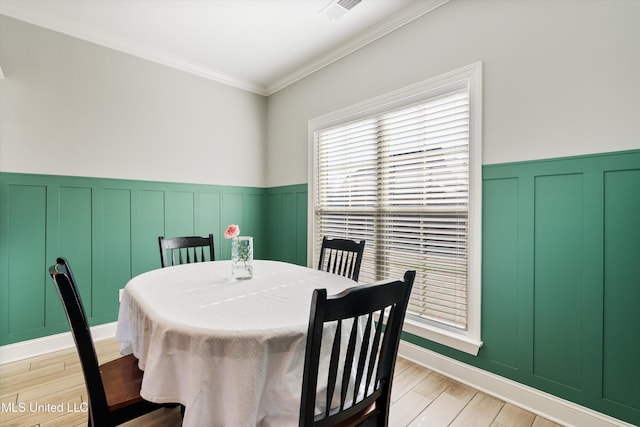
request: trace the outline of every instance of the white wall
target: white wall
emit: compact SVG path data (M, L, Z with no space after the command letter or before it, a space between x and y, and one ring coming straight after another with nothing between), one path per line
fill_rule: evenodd
M7 78L0 80L0 171L252 186L272 186L307 183L307 120L478 61L484 63L484 164L497 163L640 148L640 24L640 0L452 0L444 6L267 98L256 95L0 15L0 63Z
M0 15L0 62L6 78L0 81L0 171L133 179L227 185L264 186L265 181L266 101L264 97L214 82L87 42Z
M440 8L270 97L268 101L268 147L267 186L307 183L307 123L310 119L478 61L484 63L484 131L483 164L491 164L640 148L640 0L452 0Z

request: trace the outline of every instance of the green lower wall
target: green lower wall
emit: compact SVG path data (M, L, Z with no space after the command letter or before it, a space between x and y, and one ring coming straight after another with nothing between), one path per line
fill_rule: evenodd
M482 338L484 343L477 358L408 334L404 338L410 342L634 424L640 424L640 151L618 153L488 166L483 167Z
M160 267L157 236L198 235L214 234L216 259L229 259L231 246L222 236L227 224L238 223L242 234L254 236L255 258L276 259L306 265L306 184L267 189L41 175L0 173L0 345L32 339L68 330L65 317L56 293L46 272L58 256L67 257L73 269L92 325L116 321L118 309L118 292L132 276Z
M266 190L266 232L269 243L268 258L307 266L307 205L308 197L306 184L270 188Z
M628 152L483 166L482 346L477 358L406 333L407 341L640 426L640 196L640 150ZM215 234L217 259L229 258L230 244L219 237L228 223L239 223L243 234L255 235L255 257L307 264L307 185L297 185L263 189L13 174L0 175L0 345L66 331L65 318L44 270L61 254L70 259L86 302L91 300L90 315L93 325L117 319L117 292L131 276L159 267L157 235Z

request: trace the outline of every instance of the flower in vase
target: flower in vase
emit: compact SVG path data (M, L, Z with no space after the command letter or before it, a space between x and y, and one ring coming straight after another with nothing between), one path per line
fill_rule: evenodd
M232 277L240 279L250 279L253 275L253 268L252 264L253 256L253 242L252 237L249 236L239 237L240 231L238 224L230 224L224 233L224 239L232 239L231 257L232 267Z
M227 239L234 238L238 236L240 232L239 226L236 224L233 224L229 225L224 233L224 238Z
M247 241L247 238L239 238L240 230L238 224L230 224L227 228L224 234L224 239L232 239L232 261L242 261L246 263L252 256L252 249Z

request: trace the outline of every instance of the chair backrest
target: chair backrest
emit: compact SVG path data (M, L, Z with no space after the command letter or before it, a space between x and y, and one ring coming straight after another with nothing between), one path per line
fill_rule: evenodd
M313 294L306 345L299 426L331 426L367 412L367 420L377 426L386 426L388 422L392 380L402 327L416 271L406 271L403 280L381 282L353 287L337 295L327 296L327 289L316 289ZM322 349L322 342L330 348ZM320 370L321 359L324 366ZM328 362L326 355L330 351Z
M191 236L168 238L162 236L158 237L162 267L194 262L215 261L214 242L213 234L209 234L209 237Z
M324 235L321 248L319 260L318 269L347 277L357 282L359 277L359 273L365 245L365 239L358 242L347 239L335 238L331 239Z
M50 267L49 272L55 286L63 304L67 318L78 352L88 393L90 418L93 426L106 425L110 418L104 387L99 368L98 359L86 315L78 289L68 261L64 258L57 258L57 264Z

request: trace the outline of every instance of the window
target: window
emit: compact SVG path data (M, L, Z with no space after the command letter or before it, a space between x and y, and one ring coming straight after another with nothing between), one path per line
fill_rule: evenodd
M407 331L476 355L480 345L480 308L481 122L481 64L478 63L344 110L310 121L311 162L310 231L310 263L315 266L323 235L367 240L359 282L366 283L391 278L399 278L408 268L418 271L404 327Z

